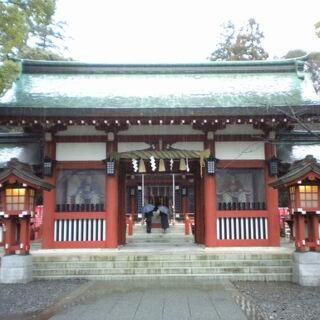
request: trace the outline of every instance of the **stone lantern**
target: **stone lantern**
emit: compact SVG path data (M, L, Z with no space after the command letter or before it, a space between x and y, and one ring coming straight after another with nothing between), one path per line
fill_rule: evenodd
M30 248L30 218L34 215L35 207L35 195L38 190L51 190L54 186L49 184L40 178L33 174L32 169L29 165L20 162L16 159L11 159L8 163L4 171L0 173L0 221L3 225L4 235L3 241L4 245L5 255L2 259L1 278L1 282L27 282L32 275L32 259L28 257Z
M289 208L293 218L294 224L293 226L295 239L296 253L294 256L294 277L299 284L306 285L320 285L320 273L315 270L320 270L320 253L314 251L320 251L320 235L319 231L320 225L320 166L313 157L309 155L303 160L295 162L291 167L288 173L282 176L271 184L274 188L286 187L289 192L290 198ZM314 270L314 275L311 274Z

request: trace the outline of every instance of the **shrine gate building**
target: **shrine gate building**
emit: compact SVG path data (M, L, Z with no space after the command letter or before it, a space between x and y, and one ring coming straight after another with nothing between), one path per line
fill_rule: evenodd
M43 168L39 172L55 189L43 193L44 216L43 248L113 248L126 243L126 225L128 216L138 223L143 217L141 208L148 203L169 206L171 222L193 221L195 242L207 246L279 246L278 193L269 185L276 177L276 147L279 131L289 131L299 120L310 124L319 121L320 100L314 91L309 74L304 72L304 61L297 59L275 61L214 62L203 64L164 64L160 65L92 64L73 62L21 61L21 73L11 89L0 100L0 126L21 127L26 134L37 134Z

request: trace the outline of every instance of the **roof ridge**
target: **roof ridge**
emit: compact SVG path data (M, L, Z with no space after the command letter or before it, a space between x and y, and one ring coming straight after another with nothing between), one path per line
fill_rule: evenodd
M131 73L156 74L161 73L165 74L176 73L227 73L236 72L241 73L264 72L295 72L298 70L303 70L304 61L307 59L307 56L297 58L278 60L259 60L237 61L214 61L203 63L93 63L74 61L56 61L34 60L21 60L22 69L22 73L75 73L79 74L84 73L103 73L122 74Z

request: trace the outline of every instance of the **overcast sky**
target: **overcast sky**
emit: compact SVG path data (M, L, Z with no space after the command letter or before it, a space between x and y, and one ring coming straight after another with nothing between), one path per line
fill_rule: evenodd
M87 61L112 62L206 62L206 59L214 49L220 32L220 24L229 19L239 25L244 24L248 18L253 17L259 22L265 35L264 46L269 53L271 58L275 56L283 56L288 50L299 48L309 51L320 51L320 40L315 35L314 26L315 22L320 20L320 0L291 1L287 0L270 0L266 1L248 0L210 0L83 0L58 0L57 17L67 22L66 33L73 38L67 42L70 56L77 60Z

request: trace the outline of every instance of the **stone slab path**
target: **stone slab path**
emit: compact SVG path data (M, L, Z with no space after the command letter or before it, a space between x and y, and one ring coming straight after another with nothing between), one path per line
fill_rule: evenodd
M130 288L129 290L130 285L124 285L120 288L113 290L107 282L97 282L92 284L85 293L79 296L76 303L50 318L53 320L80 320L84 319L99 320L103 319L110 320L194 320L243 320L247 319L240 307L235 302L235 298L236 292L233 286L227 281L214 283L209 286L208 285L192 287L193 285L180 287L171 284L166 288L164 284L158 287L154 281L145 284L139 288Z

